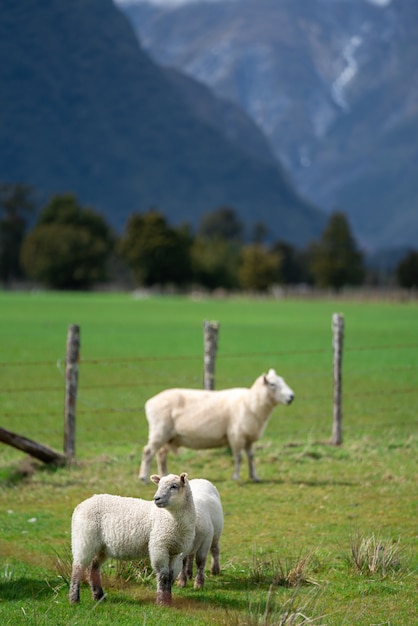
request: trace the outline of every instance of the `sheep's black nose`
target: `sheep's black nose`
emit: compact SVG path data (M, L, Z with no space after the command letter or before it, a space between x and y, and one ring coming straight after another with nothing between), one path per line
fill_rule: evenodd
M166 499L160 496L156 496L155 498L154 496L154 502L158 508L163 508L167 506L167 502Z
M288 404L291 404L294 399L294 394L290 394L292 395L289 395L288 402Z

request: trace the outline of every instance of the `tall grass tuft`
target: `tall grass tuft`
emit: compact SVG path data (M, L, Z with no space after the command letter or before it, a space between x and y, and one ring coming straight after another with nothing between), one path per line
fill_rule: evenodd
M53 549L54 557L54 568L58 575L63 581L66 585L70 586L72 567L72 557L71 548L69 545L65 545L60 551Z
M400 557L401 551L400 540L394 541L384 540L376 536L374 533L369 537L363 536L358 531L350 539L350 560L359 574L379 574L385 577L389 574L401 570L401 565Z
M274 586L295 587L306 584L317 584L317 582L310 577L308 577L307 570L315 552L309 552L305 555L294 558L281 559L277 554L253 554L252 565L250 569L250 579L256 583L271 582Z
M294 589L291 596L285 602L279 602L274 591L273 583L269 588L264 610L259 606L250 605L247 616L240 622L240 626L304 626L313 625L322 626L323 615L314 616L318 611L317 604L318 592L312 593L302 596L300 592L300 587Z
M106 569L107 577L110 578L109 574L109 570L114 570L114 576L120 584L134 582L138 582L145 585L152 584L154 583L155 576L152 567L147 560L137 559L139 560L127 561L120 561L122 560L111 561Z

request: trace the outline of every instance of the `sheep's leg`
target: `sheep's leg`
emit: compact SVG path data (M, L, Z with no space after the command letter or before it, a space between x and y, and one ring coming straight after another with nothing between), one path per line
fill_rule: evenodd
M163 605L168 606L172 604L172 588L174 580L173 570L169 569L167 566L157 571L157 592L156 603L159 605Z
M148 483L151 465L153 459L156 453L157 455L158 471L161 476L167 475L167 460L168 448L164 445L164 441L158 441L153 443L149 443L144 447L139 475L139 477L144 483Z
M148 444L144 447L143 452L142 459L139 474L139 478L145 483L149 483L149 477L151 465L154 456L158 449L158 446Z
M186 574L188 579L192 579L193 575L193 570L194 554L192 554L188 556L186 562Z
M196 575L194 585L194 589L200 589L204 587L205 576L204 572L206 563L206 553L198 551L196 554Z
M165 446L163 446L158 450L157 455L158 471L160 476L166 476L168 473L167 466L167 462L168 448Z
M92 562L89 572L89 581L93 598L97 601L101 600L105 596L102 586L101 574L100 569L102 562L99 558L95 558Z
M192 578L193 572L193 564L194 556L193 554L183 559L182 568L177 581L179 587L185 587L187 583L187 580Z
M256 473L254 463L254 454L253 450L252 443L246 446L246 451L248 459L249 475L250 478L256 482L260 482L260 480Z
M187 582L187 573L186 569L187 565L187 558L183 559L183 564L182 569L178 577L177 582L178 586L182 588L186 586Z
M72 571L70 586L69 595L69 600L71 604L80 602L80 584L82 579L83 579L85 568L83 565L73 564Z
M242 455L241 451L235 451L234 454L234 467L233 480L239 480L240 478L240 468Z
M210 573L213 575L219 575L220 573L220 548L219 541L214 541L210 549L212 560L211 564Z

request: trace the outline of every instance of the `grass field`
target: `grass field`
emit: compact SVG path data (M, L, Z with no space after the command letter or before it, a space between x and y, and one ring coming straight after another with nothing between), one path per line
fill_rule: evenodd
M0 445L0 623L43 625L213 624L226 625L314 624L362 626L375 624L408 625L417 624L417 513L418 303L366 302L343 300L196 299L183 297L133 297L128 294L0 293L0 426L63 451L64 364L68 325L81 325L81 354L77 408L76 464L55 470L29 460L24 454L6 445ZM222 576L207 578L205 590L173 589L174 606L170 609L155 606L155 580L145 563L104 565L106 602L95 605L87 587L83 587L80 606L68 605L68 580L71 565L69 528L73 506L93 493L108 492L151 499L156 488L139 482L137 476L147 429L143 408L146 398L169 386L201 387L203 372L203 321L219 320L220 328L215 387L249 386L258 375L274 366L297 394L293 405L276 408L255 453L261 484L249 483L245 463L239 484L232 481L232 459L227 449L194 452L184 449L169 458L169 470L213 480L221 494L226 520L221 545ZM334 311L345 314L345 336L343 366L343 446L329 446L332 430L332 347L331 318Z

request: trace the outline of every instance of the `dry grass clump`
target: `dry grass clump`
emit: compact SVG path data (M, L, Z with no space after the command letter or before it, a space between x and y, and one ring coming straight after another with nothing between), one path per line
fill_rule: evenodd
M256 583L269 582L274 586L295 587L306 584L317 584L317 582L307 575L307 571L312 559L314 553L310 552L305 555L294 558L281 558L276 554L267 554L253 555L253 561L250 569L252 581Z
M53 549L54 556L53 561L54 568L60 578L69 586L71 581L72 561L72 556L70 544L64 547L58 551Z
M138 559L140 560L126 561L115 560L109 563L108 569L114 569L116 579L125 583L134 582L138 582L142 584L149 584L154 582L155 575L149 562L144 559Z
M401 551L400 540L394 541L384 540L376 536L374 533L369 537L363 536L358 532L350 538L350 561L354 566L357 572L361 574L379 574L384 577L401 569L401 560L400 562Z
M324 615L318 615L318 609L317 605L318 595L317 591L301 596L300 587L294 589L291 596L285 602L279 602L274 593L274 584L269 586L266 603L263 611L260 606L250 606L248 613L244 620L240 620L239 625L242 626L306 626L314 624L318 626L323 626Z

